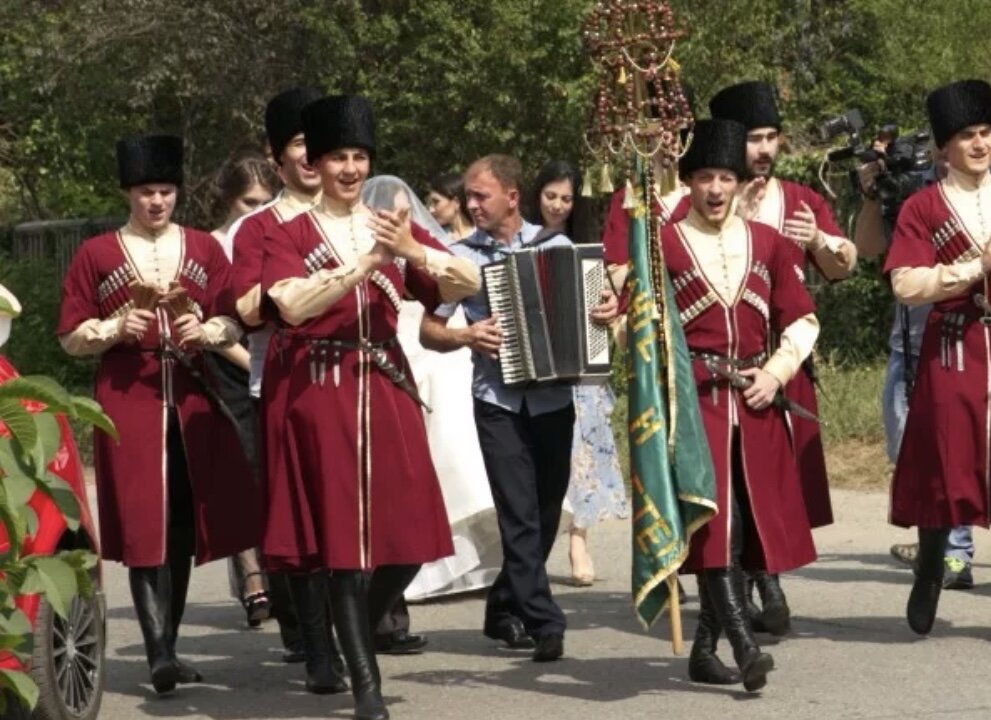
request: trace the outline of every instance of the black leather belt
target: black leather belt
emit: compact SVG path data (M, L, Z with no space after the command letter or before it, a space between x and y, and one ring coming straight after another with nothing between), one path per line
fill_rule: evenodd
M711 361L731 367L736 370L760 367L767 361L768 355L765 351L752 356L744 358L733 358L710 352L689 350L692 360Z

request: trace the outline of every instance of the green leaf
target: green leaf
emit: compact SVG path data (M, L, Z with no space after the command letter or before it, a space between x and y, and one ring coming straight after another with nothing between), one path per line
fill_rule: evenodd
M98 558L96 554L86 549L62 550L56 555L75 568L90 570L96 566Z
M0 632L7 634L22 636L23 635L29 635L33 632L31 624L26 615L21 610L17 609L9 613L0 613Z
M12 509L6 501L6 492L0 484L0 522L4 527L9 545L9 555L15 558L19 556L26 533L26 523L20 514ZM8 559L3 561L7 563Z
M6 397L8 398L0 398L0 421L6 424L12 436L24 450L29 452L35 445L38 439L37 427L33 416L17 399Z
M93 578L90 572L85 568L75 567L75 572L79 596L88 599L93 596L94 588Z
M7 399L26 400L44 403L49 411L69 414L73 412L70 394L55 380L46 376L38 375L29 375L12 378L0 384L0 398Z
M1 480L5 491L7 505L15 512L21 512L24 508L36 490L36 481L26 475L18 473L14 475L7 467L3 467L5 475Z
M2 563L4 576L3 580L4 586L10 593L15 595L20 594L20 588L24 581L27 573L27 569L23 562L18 560L13 560L8 557L3 559Z
M34 682L26 673L14 670L0 669L0 687L6 687L13 691L14 695L21 699L28 708L33 709L37 702L39 694L38 686Z
M22 512L25 522L26 532L27 536L32 538L36 537L40 524L40 520L34 508L29 505L25 505Z
M47 466L55 457L60 449L62 440L61 431L58 421L54 415L47 412L34 415L38 430L39 442L36 446L41 451L37 459L39 468Z
M68 609L72 599L78 592L78 587L74 570L66 563L58 557L38 557L25 558L29 563L33 564L44 591L45 597L55 612L63 618L67 617Z
M103 411L101 406L93 399L83 396L72 396L71 399L75 417L82 421L89 423L102 430L116 440L119 440L119 436L112 420Z
M74 532L78 529L81 519L81 509L77 498L70 485L60 477L50 472L46 471L42 478L37 484L38 489L52 500L61 512L66 522L68 529Z
M42 594L45 592L45 587L39 572L35 567L32 566L27 568L24 578L20 586L21 593L25 595Z

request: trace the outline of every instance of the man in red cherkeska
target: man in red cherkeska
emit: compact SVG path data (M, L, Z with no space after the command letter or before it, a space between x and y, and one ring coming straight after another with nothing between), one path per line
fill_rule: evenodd
M182 178L182 142L174 136L152 135L121 140L117 147L120 183L130 201L130 217L123 229L87 239L74 257L64 281L58 333L62 346L71 356L100 355L94 394L121 433L119 444L100 432L94 435L102 556L128 566L131 592L144 638L153 686L158 693L171 691L177 683L202 681L200 674L176 657L175 646L190 577L190 555L199 563L232 555L257 544L261 523L260 502L234 424L223 414L205 375L200 351L232 345L240 336L230 286L230 266L220 246L210 235L170 222ZM237 498L238 513L230 513L232 498Z
M259 402L260 435L268 424L280 424L284 419L286 384L263 384L264 359L275 328L272 308L263 306L260 288L265 237L272 229L311 209L321 200L320 176L307 162L302 122L302 108L324 95L317 87L302 86L288 89L273 97L266 106L265 121L267 139L284 188L271 203L239 220L228 232L233 257L232 282L239 316L249 329L250 375L250 395ZM291 662L306 659L306 689L316 694L342 692L348 688L343 678L344 667L334 638L324 575L317 573L284 573L276 570L268 573L276 616L285 648L284 658ZM267 489L267 506L279 508L290 502L290 485L282 480L287 466L279 445L259 454L258 468Z
M694 368L701 413L716 472L717 516L693 534L685 571L698 573L701 612L689 663L690 678L698 682L725 684L742 681L749 692L763 687L774 660L757 646L746 611L743 571L776 573L809 564L816 556L784 412L773 400L799 370L819 334L812 301L799 278L793 259L779 233L765 225L744 220L734 212L736 189L745 172L746 128L731 120L709 120L696 123L693 142L680 162L679 171L690 190L691 208L684 220L664 226L659 239ZM714 653L720 632L725 632L732 645L741 677L729 671ZM713 367L751 383L747 389L738 389ZM773 337L780 338L772 353Z
M286 502L270 506L262 550L269 565L294 572L331 570L329 584L335 624L350 673L356 718L374 720L388 718L371 633L423 564L452 554L453 546L440 487L431 460L422 413L408 365L395 335L402 298L409 293L431 312L441 303L476 293L481 282L474 264L454 256L401 213L371 212L361 201L361 191L376 150L372 110L364 98L344 95L324 98L307 105L302 115L307 157L322 177L323 197L318 206L270 230L266 237L260 290L264 301L276 309L278 328L266 356L263 388L284 387L285 411L280 423L266 423L266 448L287 458L285 473L267 480L287 484Z
M712 117L736 120L747 128L747 178L741 184L738 211L746 218L775 228L787 241L784 245L803 278L806 266L811 265L827 280L834 281L848 276L856 264L856 249L839 228L825 199L809 187L774 177L774 168L780 145L782 124L773 87L767 83L750 81L724 88L711 99L709 105ZM822 440L818 423L793 415L790 419L795 450L808 516L813 528L831 524L833 520ZM790 629L790 611L778 577L759 574L754 577L763 605L763 612L751 607L755 627L781 636ZM817 410L814 369L810 358L786 389L787 396L814 414Z
M948 164L946 177L911 196L901 208L885 263L896 299L907 306L934 304L926 322L907 419L892 484L890 518L894 525L918 527L919 550L915 565L916 577L907 607L907 622L916 633L928 634L934 622L944 574L944 549L950 528L962 525L988 525L991 518L991 453L991 402L989 396L991 365L991 312L988 274L991 270L991 86L980 80L965 80L941 87L928 95L927 106L933 137Z

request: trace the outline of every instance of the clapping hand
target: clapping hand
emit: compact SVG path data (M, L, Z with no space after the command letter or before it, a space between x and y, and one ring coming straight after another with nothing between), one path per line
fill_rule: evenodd
M411 226L408 208L403 208L397 211L378 210L375 215L369 222L373 237L377 244L385 247L393 256L405 258L415 263L422 260L425 254L425 250L412 236Z
M782 234L805 248L813 243L818 234L818 229L814 214L808 204L803 201L800 209L795 211L791 218L785 220Z
M738 202L737 211L739 215L745 219L750 220L756 216L759 209L760 204L765 196L767 188L767 179L764 177L758 177L746 183L738 193Z

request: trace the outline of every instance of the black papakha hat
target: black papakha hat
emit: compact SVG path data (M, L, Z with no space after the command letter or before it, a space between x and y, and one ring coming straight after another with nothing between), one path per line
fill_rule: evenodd
M267 138L275 161L279 162L280 156L294 136L303 132L302 111L305 106L323 96L323 92L319 88L312 86L300 86L283 91L271 99L266 106L265 117L265 126Z
M336 95L323 98L307 105L302 112L303 128L308 159L312 163L326 153L343 148L360 148L366 150L373 158L375 154L375 125L371 105L364 97L352 95Z
M181 186L183 181L183 144L181 138L169 135L147 135L124 138L118 141L116 148L120 184L121 188L127 189L135 186L154 183L164 183Z
M940 148L958 132L972 125L991 124L991 85L984 81L971 79L956 82L940 87L929 94L926 100L927 111L936 145Z
M682 178L686 179L696 170L707 168L725 169L734 172L738 178L744 177L746 170L746 155L747 129L739 122L723 119L698 120L694 126L691 143L679 163L679 172Z
M757 81L750 81L727 87L719 91L709 102L710 112L713 118L734 120L744 125L748 131L755 128L772 127L781 130L781 117L778 110L775 89L768 83Z

